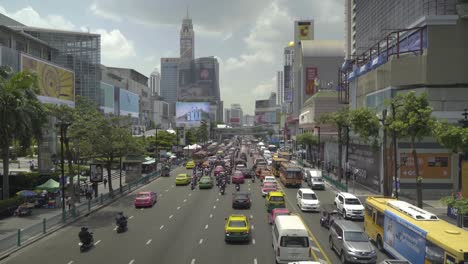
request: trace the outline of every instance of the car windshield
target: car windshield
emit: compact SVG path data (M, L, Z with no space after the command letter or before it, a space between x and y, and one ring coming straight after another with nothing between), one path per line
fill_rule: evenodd
M344 233L345 239L346 241L351 242L364 242L369 241L369 240L367 236L364 232L346 231Z
M245 227L247 226L245 221L238 220L234 220L229 222L229 227Z
M312 180L316 182L323 182L323 179L319 177L313 177Z
M349 205L359 205L362 203L358 200L360 199L354 198L347 198L349 199L345 199L345 203Z
M249 195L247 194L236 194L235 197L236 200L245 200L249 199Z
M178 175L176 178L182 179L187 177L184 175Z
M309 239L308 237L298 236L283 236L281 239L280 246L283 247L292 247L297 248L308 247L309 245Z
M146 198L150 196L149 194L145 193L143 194L139 194L138 193L137 198Z
M277 188L277 185L272 183L267 183L262 187L267 188Z
M280 196L272 196L271 198L270 196L270 201L278 202L282 202L284 201L284 197Z
M316 197L315 193L304 193L302 197L304 198L302 199L309 200L317 200L317 195Z

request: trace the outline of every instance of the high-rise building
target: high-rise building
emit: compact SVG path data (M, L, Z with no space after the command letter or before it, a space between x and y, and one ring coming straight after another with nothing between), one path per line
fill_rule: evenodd
M177 100L178 76L178 71L180 59L178 58L161 58L161 71L160 90L160 94L169 105L170 107L170 116L175 115L175 104Z
M159 69L154 69L154 70L151 74L148 81L148 85L150 89L151 93L152 96L159 95L160 95L160 84L161 76L158 70Z
M225 124L229 124L231 116L231 109L227 108L225 110L224 118L224 122Z
M195 57L194 50L195 52L195 46L194 32L193 27L192 20L189 16L188 11L187 12L187 16L183 19L182 26L180 32L180 56L181 60L193 60Z
M230 114L230 118L228 121L229 124L234 127L235 126L242 126L243 112L242 108L241 108L240 104L231 104Z
M284 84L283 75L283 71L278 71L277 74L277 104L280 105L283 103L284 99L283 94L284 96Z
M284 48L284 59L283 80L283 94L282 96L283 102L287 102L289 105L292 101L293 95L293 79L294 81L292 68L294 60L294 41L291 41L288 45L288 46Z
M178 86L178 95L177 97L178 101L202 101L216 103L220 101L219 72L219 64L216 57L210 56L212 57L203 57L188 61L181 61L179 65Z

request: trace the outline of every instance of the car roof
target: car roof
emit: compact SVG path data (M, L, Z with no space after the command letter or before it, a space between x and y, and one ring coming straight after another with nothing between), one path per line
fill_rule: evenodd
M153 192L149 191L142 191L138 193L138 195L141 194L150 194Z
M343 231L358 231L363 232L362 228L355 223L350 221L344 220L335 220L334 223L335 223L343 229Z
M314 191L309 188L300 188L299 190L303 193L316 193Z
M282 192L278 191L272 191L274 192L269 192L269 195L272 196L283 196L284 198L284 194Z
M177 175L177 177L180 176L188 176L187 173L181 173Z
M238 215L232 214L234 215L230 215L228 219L229 220L247 220L247 217L244 215Z
M250 197L250 193L248 192L235 192L234 191L233 196L240 195L249 195Z
M357 198L356 196L350 193L345 192L341 192L338 194L340 194L345 198Z

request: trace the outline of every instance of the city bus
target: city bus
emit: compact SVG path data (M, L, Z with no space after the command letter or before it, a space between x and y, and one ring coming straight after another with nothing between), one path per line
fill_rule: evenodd
M275 177L279 177L280 175L280 167L282 162L289 162L286 159L277 157L273 157L272 160L271 169L272 167L272 172Z
M288 152L278 152L278 157L281 158L288 159L286 160L290 161L292 157L292 154Z
M280 180L285 187L289 187L292 186L296 187L300 187L302 183L303 176L301 167L297 165L290 162L282 162L280 166Z
M365 233L374 241L380 250L384 250L396 258L406 260L414 264L461 264L468 263L468 231L465 230L440 219L435 215L406 202L392 198L380 197L368 197L366 200L364 222Z

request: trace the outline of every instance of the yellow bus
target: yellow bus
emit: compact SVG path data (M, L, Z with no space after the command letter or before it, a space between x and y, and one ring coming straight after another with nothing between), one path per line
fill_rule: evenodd
M302 183L303 176L301 167L297 165L290 162L282 162L280 166L280 180L285 187L289 187L292 186L296 187L300 187Z
M275 177L279 177L280 175L280 167L282 162L287 162L289 161L283 158L273 157L272 160L271 169L272 167L272 172Z
M414 264L461 264L468 263L468 231L465 230L440 219L435 215L406 202L392 198L380 197L368 197L366 201L364 221L364 227L365 231L370 238L376 242L377 247L381 250L383 249L394 257L400 259L404 259Z
M290 161L292 157L292 154L288 152L278 152L278 157L281 158L288 159L286 160Z

